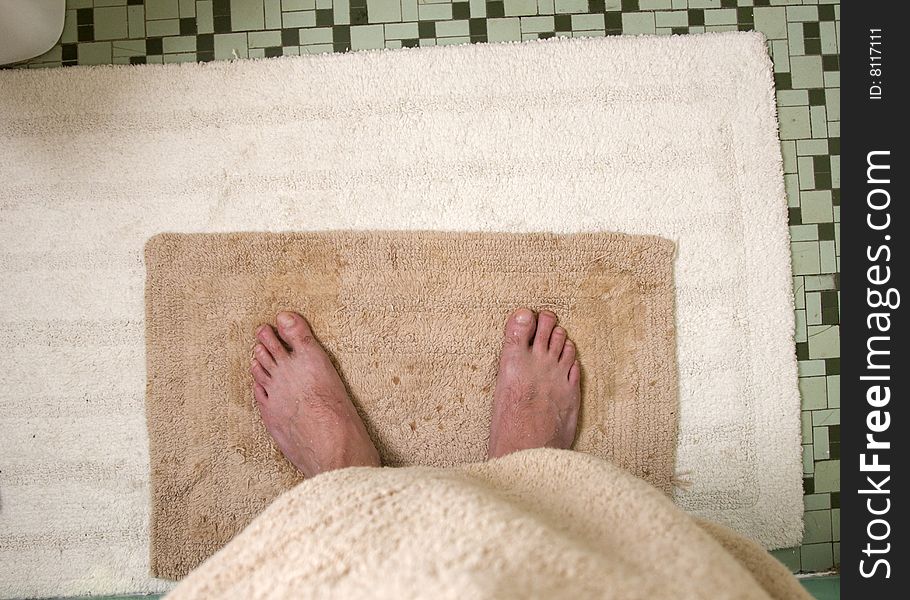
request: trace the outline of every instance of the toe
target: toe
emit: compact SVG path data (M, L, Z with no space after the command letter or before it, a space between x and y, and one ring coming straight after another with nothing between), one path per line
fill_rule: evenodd
M262 325L257 331L256 337L263 346L267 349L273 360L277 361L278 359L287 355L286 350L270 325Z
M543 310L538 314L536 333L534 341L534 345L535 349L546 351L549 346L550 338L557 321L556 315L552 312L547 310Z
M270 376L268 372L257 359L253 359L252 361L250 370L254 380L254 382L264 387L270 380Z
M261 404L267 401L268 396L266 391L264 387L257 382L254 381L253 387L254 397L257 403Z
M526 308L520 308L513 313L506 322L505 333L505 342L526 347L530 345L536 326L533 312Z
M314 340L312 331L305 319L297 313L291 312L280 312L277 316L279 334L284 342L290 347L292 351L299 351L310 345Z
M264 345L260 343L255 345L253 352L254 356L265 369L270 372L276 367L276 363L272 355Z
M549 351L551 355L557 358L561 355L567 338L567 333L565 329L559 326L554 328L549 341Z
M560 356L559 362L567 369L575 362L576 356L576 345L570 340L566 340Z
M569 383L573 386L577 386L580 381L580 365L579 361L575 360L571 367L569 371L568 377Z

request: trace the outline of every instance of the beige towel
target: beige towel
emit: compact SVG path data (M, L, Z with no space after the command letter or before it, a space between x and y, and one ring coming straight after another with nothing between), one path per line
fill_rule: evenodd
M298 310L310 320L317 336L333 356L387 466L425 465L447 467L482 460L486 457L493 388L504 320L518 306L554 309L577 344L583 372L582 405L576 448L611 460L669 492L676 444L677 403L671 243L656 237L613 234L490 234L327 232L165 235L152 238L147 247L147 307L148 413L153 485L152 568L157 576L179 578L227 542L272 500L301 479L272 444L253 405L248 367L256 327L284 309Z
M331 472L306 481L278 499L236 539L189 576L168 596L168 600L203 598L419 598L438 599L485 598L508 599L546 598L685 599L805 599L810 597L786 569L762 549L722 526L705 523L686 515L659 491L601 459L572 451L531 450L493 461L448 470L419 467L400 469L354 468Z

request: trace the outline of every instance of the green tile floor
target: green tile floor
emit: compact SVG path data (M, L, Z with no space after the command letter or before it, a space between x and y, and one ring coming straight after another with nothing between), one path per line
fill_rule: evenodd
M793 571L814 572L830 570L839 563L840 418L839 409L839 236L840 206L839 3L822 0L288 0L67 0L66 20L61 42L44 55L20 66L30 68L77 65L206 61L370 49L535 39L556 36L594 36L628 34L682 34L708 31L759 30L767 36L774 64L791 229L797 330L796 335L801 388L806 532L802 547L773 552Z

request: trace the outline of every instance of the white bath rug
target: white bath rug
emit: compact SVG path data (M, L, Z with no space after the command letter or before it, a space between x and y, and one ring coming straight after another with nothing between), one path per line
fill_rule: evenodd
M681 409L677 471L690 485L676 495L679 504L695 514L720 521L772 548L793 545L801 538L801 455L786 208L769 56L760 34L731 33L689 36L559 40L175 66L103 67L0 72L0 379L0 596L41 596L162 590L168 585L148 578L148 457L144 415L143 243L154 233L252 230L415 229L506 231L616 231L664 236L678 243L676 278Z

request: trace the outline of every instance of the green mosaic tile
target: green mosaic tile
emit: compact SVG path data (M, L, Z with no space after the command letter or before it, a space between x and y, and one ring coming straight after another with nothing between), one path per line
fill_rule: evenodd
M833 276L827 275L815 275L811 276L807 276L804 281L806 291L810 291L831 290L836 289L836 285Z
M801 310L797 309L795 316L795 341L799 343L807 341L807 333L806 314L805 310Z
M656 27L667 27L671 28L676 27L688 27L688 11L668 11L655 13Z
M622 20L623 33L634 34L655 34L655 21L653 13L623 13Z
M403 21L416 21L418 18L418 0L401 0L402 18Z
M262 2L251 2L247 0L231 0L230 5L230 12L231 26L237 30L256 30L265 28L265 21L264 6Z
M831 512L828 510L818 510L816 511L807 511L804 516L804 523L805 527L803 544L809 544L832 541L832 529Z
M818 16L817 7L811 6L788 6L786 9L788 22L818 21Z
M281 4L280 0L264 0L264 12L265 28L274 30L282 28L282 19ZM313 10L315 10L315 3L313 3Z
M672 4L671 0L638 0L639 8L641 10L667 10L672 8Z
M800 559L800 553L798 548L794 549L784 549L772 551L771 554L778 560L793 571L799 571L801 562Z
M815 188L815 179L814 162L811 157L800 157L797 159L799 180L799 190L811 190Z
M802 402L802 410L811 410L827 408L827 383L825 377L810 377L799 380L799 386Z
M588 6L587 0L555 0L553 10L557 13L582 13L587 12Z
M833 206L832 197L830 191L806 191L800 195L801 219L803 223L831 223L833 220Z
M333 40L333 32L331 28L312 28L300 32L300 41L301 45L327 44L331 44Z
M179 18L185 18L194 17L196 10L196 5L195 0L178 0ZM98 0L95 0L96 7L98 4Z
M810 356L814 358L836 358L840 356L839 337L839 327L836 325L821 325L819 326L809 326L808 331L808 340Z
M163 38L163 50L165 54L174 53L188 53L196 51L196 36L177 36L177 37Z
M801 412L801 436L803 441L811 445L812 441L812 428L811 413L807 411ZM814 470L814 464L813 466L813 472Z
M179 54L168 54L163 56L163 62L167 64L168 63L196 62L196 53L181 53ZM262 59L262 56L258 57Z
M837 409L824 409L820 410L812 411L812 422L814 427L830 425L838 425L840 421L840 411Z
M156 19L168 19L179 18L179 5L178 0L144 0L146 18L151 20Z
M840 460L824 460L815 463L814 480L815 492L836 492L840 490Z
M807 377L822 376L826 375L826 364L824 360L802 360L798 362L798 373L799 377Z
M504 10L504 16L516 16L537 15L537 4L536 0L503 0Z
M332 7L331 18L328 17L328 13L322 13L327 16L324 20L319 18L321 14L317 13L317 26L351 24L350 13L351 8L348 0L334 0Z
M798 168L796 148L795 142L784 140L781 143L783 162L783 166L785 174L796 174ZM798 192L792 198L793 201L792 206L798 206ZM798 190L798 188L793 189Z
M522 33L531 33L552 32L555 28L554 16L540 16L536 17L521 17L521 27Z
M806 511L819 511L826 510L831 508L830 494L824 493L826 494L806 494L804 497L804 507Z
M216 59L227 60L234 58L243 58L248 57L247 33L234 33L232 34L226 34L215 36L214 49L214 54Z
M401 19L401 3L397 0L367 0L367 10L368 18L370 23L376 23L399 22Z
M251 48L265 48L281 46L282 44L282 36L280 31L265 31L261 32L250 32L248 35L248 46Z
M706 26L717 25L735 25L737 22L737 11L734 9L723 9L721 10L709 10L704 13Z
M828 140L823 140L814 139L810 140L799 140L796 144L798 154L802 156L813 156L815 155L822 156L829 154ZM807 93L805 97L809 97Z
M802 452L803 472L806 475L812 475L814 468L815 455L814 444L803 444L802 446L803 454Z
M787 38L787 27L786 12L784 8L774 7L756 7L753 11L753 16L755 29L762 32L770 39L783 39Z
M833 565L833 551L831 543L817 543L815 544L804 544L801 548L800 555L801 571L814 572L829 570Z
M146 49L146 44L145 40L121 40L116 42L112 43L112 50L114 58L123 57L144 56Z
M128 38L145 38L146 34L145 25L145 11L143 6L132 5L127 7L127 16Z
M792 239L797 356L803 412L801 416L806 480L807 540L803 547L773 553L794 571L827 570L839 561L839 509L835 499L839 492L839 339L840 303L838 298L840 194L839 2L833 0L419 0L96 0L68 0L61 42L42 56L16 67L33 68L63 65L149 63L224 60L407 46L508 41L558 36L584 36L652 33L684 34L731 29L755 29L767 35L775 75L782 154ZM825 515L830 519L830 536L826 534Z
M493 42L519 40L521 35L521 23L519 18L504 18L502 19L489 19L487 22L487 32L489 41Z
M827 377L828 382L827 391L827 406L830 408L840 408L840 376L836 375Z
M372 25L352 26L350 30L352 49L378 49L384 47L385 42L383 30L383 25Z
M571 16L571 27L573 31L582 31L603 30L605 26L605 22L604 15L598 14L579 14Z
M781 139L785 140L807 138L811 136L808 107L780 107L778 113Z
M812 447L813 451L813 460L826 460L831 458L829 444L830 444L828 428L826 427L813 427L813 443Z
M826 241L820 241L819 247L820 255L820 272L833 273L839 272L839 260L836 253L836 247L834 241Z
M94 38L97 40L113 40L125 38L129 36L128 27L127 10L126 6L116 6L114 7L96 8L94 11Z
M812 136L816 138L827 137L827 121L826 110L824 106L812 106L810 109L810 123L812 132Z
M168 19L164 20L146 21L146 35L149 37L159 37L179 35L180 31L180 24L179 19Z
M808 92L805 90L779 90L776 95L778 106L808 106Z
M279 4L282 11L292 11L311 10L315 10L317 6L315 0L280 0Z
M282 14L283 23L285 28L297 28L314 27L316 24L316 15L315 11L297 11L293 12L287 12Z
M820 264L817 242L793 242L791 244L793 267L793 273L798 275L815 273L819 272Z
M419 26L415 23L395 23L393 24L388 24L384 26L385 34L386 39L414 39L419 38Z
M111 64L113 55L112 50L112 46L110 42L89 42L78 44L78 59L80 64L87 65Z

